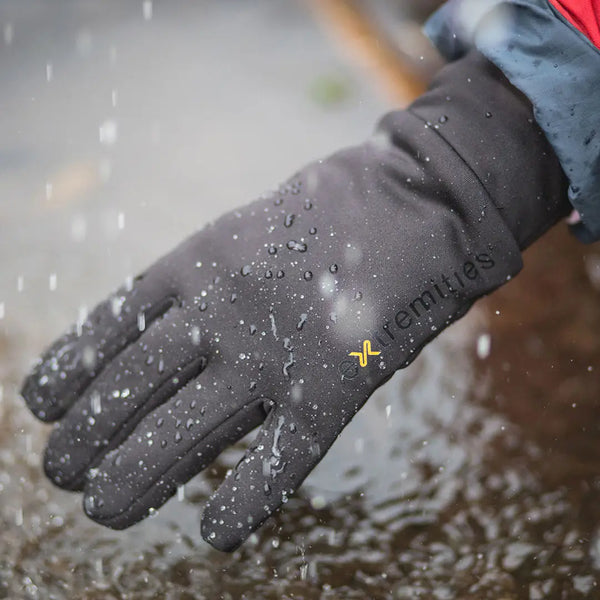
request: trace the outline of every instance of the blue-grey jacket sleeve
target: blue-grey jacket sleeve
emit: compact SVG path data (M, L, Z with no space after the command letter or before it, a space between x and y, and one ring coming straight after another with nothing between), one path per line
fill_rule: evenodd
M578 238L586 242L600 240L600 52L585 35L576 29L546 0L450 0L427 21L425 31L446 58L453 61L474 46L501 69L512 83L524 93L533 104L535 117L551 143L570 182L569 199L580 215L582 221L572 226Z

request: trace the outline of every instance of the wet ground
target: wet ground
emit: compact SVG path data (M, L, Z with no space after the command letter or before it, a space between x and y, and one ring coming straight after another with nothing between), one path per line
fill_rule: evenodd
M298 494L241 549L230 556L214 551L199 538L199 516L205 498L240 454L234 447L208 473L187 485L158 515L124 532L112 532L88 521L80 510L79 497L54 489L41 474L40 459L47 428L35 422L22 406L15 389L35 354L77 316L81 305L89 305L213 216L262 192L307 160L363 138L386 105L363 75L344 60L300 5L265 0L248 5L232 2L113 3L101 9L94 3L13 2L0 5L0 517L0 598L334 599L557 599L600 598L600 246L582 247L560 226L526 254L526 270L439 338L409 369L397 375L369 401Z

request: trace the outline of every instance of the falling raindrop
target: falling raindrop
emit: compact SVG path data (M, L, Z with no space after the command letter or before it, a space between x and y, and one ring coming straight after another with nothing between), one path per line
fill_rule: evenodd
M307 199L306 199L304 203L304 208L305 210L309 210L311 209L313 205L311 200Z
M230 297L230 302L234 304L237 299L237 295L236 293L232 293Z
M329 271L332 273L337 273L338 269L338 265L334 263L335 264L330 265L329 267Z
M199 306L199 310L202 312L206 311L208 307L207 303L206 302L202 302Z
M92 411L94 415L98 415L102 412L101 398L100 394L98 392L94 392L91 397L91 405Z
M254 335L257 331L257 327L254 325L250 325L249 327L249 331L250 335Z
M265 278L267 279L271 279L273 276L273 272L271 270L267 270L264 275Z
M488 357L490 353L491 347L491 338L489 334L483 334L478 337L477 342L477 348L476 350L478 358L482 359L482 360Z
M143 5L143 15L145 20L151 20L153 15L153 5L152 0L144 0Z
M4 42L6 46L7 46L11 45L14 38L14 29L12 23L7 23L4 27L3 34Z
M285 275L284 271L280 270L279 270L276 275L278 279L280 279L284 277Z
M277 249L274 245L270 245L268 249L268 253L271 255L275 255L277 253Z
M118 138L118 129L117 124L113 119L108 119L99 126L99 139L100 143L107 146L111 146L115 144Z
M269 459L263 459L262 469L262 473L264 477L268 477L271 476L271 464Z
M201 338L200 330L198 326L193 326L191 330L191 338L192 344L196 346L199 345Z
M312 227L309 229L309 233L312 235L315 235L317 233L317 229L316 227Z
M111 299L111 310L112 314L115 318L120 315L125 301L125 296L116 296Z
M290 227L293 225L295 219L295 215L290 213L291 214L286 215L284 222L285 227L289 228Z
M313 279L313 273L310 271L305 271L303 276L306 281L309 281Z
M251 272L252 270L250 265L245 265L241 268L240 272L243 277L248 276Z
M312 507L317 510L322 510L326 505L326 501L324 497L322 496L316 496L312 498L311 498L310 502Z
M81 357L83 364L88 371L92 371L96 365L96 349L92 346L85 346L83 349L82 355Z

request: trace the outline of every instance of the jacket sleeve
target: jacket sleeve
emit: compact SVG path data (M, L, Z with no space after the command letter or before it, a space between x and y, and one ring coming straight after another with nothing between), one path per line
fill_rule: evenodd
M427 22L424 30L447 59L456 60L474 46L501 69L511 82L533 102L535 117L554 149L569 180L569 199L581 218L572 228L579 239L588 242L600 240L600 0L449 0Z

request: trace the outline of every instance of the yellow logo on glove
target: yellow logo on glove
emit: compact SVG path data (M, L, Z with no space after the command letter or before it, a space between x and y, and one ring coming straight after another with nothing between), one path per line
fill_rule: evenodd
M359 357L359 363L361 367L366 367L368 360L368 356L376 356L382 353L378 351L371 351L371 343L368 339L363 342L363 348L362 352L350 352L348 356L355 356Z

